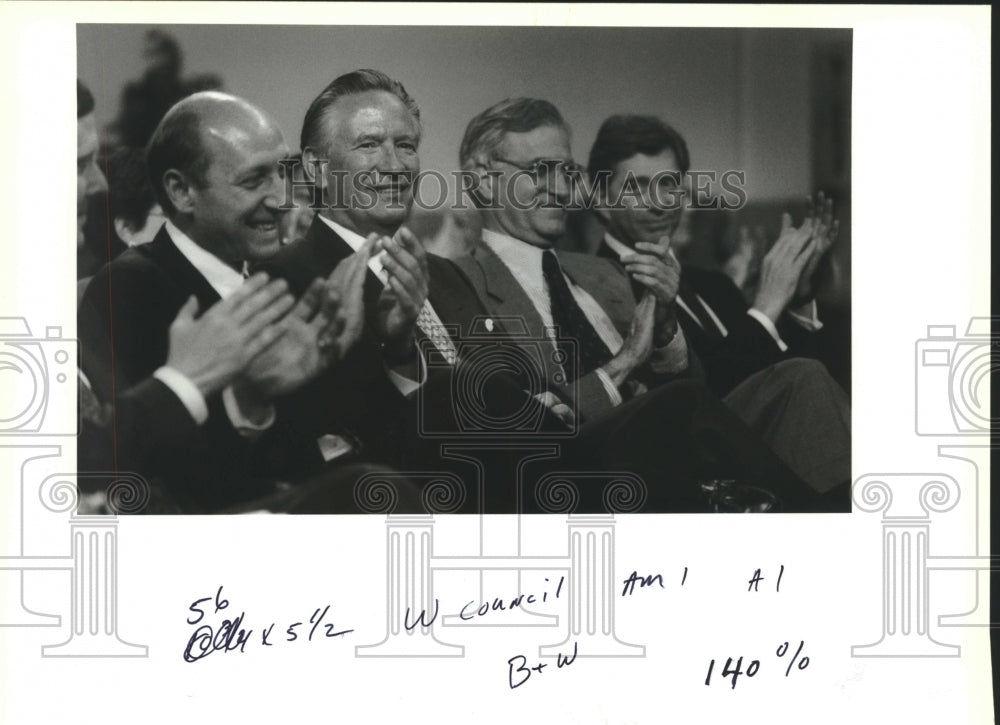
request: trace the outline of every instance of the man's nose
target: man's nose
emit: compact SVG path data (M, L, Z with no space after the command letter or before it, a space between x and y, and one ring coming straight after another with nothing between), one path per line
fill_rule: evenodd
M570 179L565 172L561 164L551 169L549 175L549 181L548 186L551 191L560 201L568 201L570 197L571 191Z
M386 144L383 148L379 158L377 170L384 172L393 172L404 171L406 168L401 159L395 146L391 144Z
M276 210L284 204L287 187L284 179L276 168L269 176L265 189L264 203L267 208L272 210Z

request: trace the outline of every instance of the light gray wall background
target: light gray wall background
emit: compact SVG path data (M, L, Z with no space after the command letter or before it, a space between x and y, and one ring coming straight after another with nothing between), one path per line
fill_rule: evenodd
M765 29L682 29L602 28L214 26L158 26L174 35L185 52L185 74L215 73L222 77L226 89L263 107L277 119L292 149L297 149L302 116L312 98L336 75L361 67L376 67L401 80L420 105L425 123L421 154L423 168L449 173L457 167L457 148L465 126L472 116L502 98L518 95L540 96L556 103L574 129L574 155L583 163L602 119L616 112L654 113L666 119L688 138L694 168L709 170L740 169L747 171L747 189L751 202L802 197L813 187L811 57L817 45L834 36L847 37L850 31ZM96 95L101 125L115 117L123 85L141 74L144 25L79 25L78 30L78 73Z

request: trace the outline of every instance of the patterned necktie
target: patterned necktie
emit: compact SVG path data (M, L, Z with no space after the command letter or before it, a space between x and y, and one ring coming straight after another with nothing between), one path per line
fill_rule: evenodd
M564 368L570 378L575 370L578 377L593 371L611 359L612 355L611 351L598 334L576 301L563 275L555 254L549 249L543 253L543 273L549 292L551 309L553 320L558 327L560 338L568 338L576 342L575 346L567 344L565 340L557 341L557 345L567 361Z
M456 347L440 319L426 299L417 318L417 326L431 341L437 349L444 357L449 365L455 365L458 357Z

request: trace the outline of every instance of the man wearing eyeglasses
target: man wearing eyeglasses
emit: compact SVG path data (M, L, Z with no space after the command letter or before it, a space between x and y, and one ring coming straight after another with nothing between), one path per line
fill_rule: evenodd
M477 174L480 182L475 191L483 224L483 243L468 257L456 260L493 314L523 317L531 334L543 339L547 329L558 328L557 355L546 357L550 387L575 394L570 402L584 421L618 406L623 400L685 372L689 365L687 342L677 323L673 302L678 287L679 267L667 249L653 244L642 244L631 272L646 292L635 305L628 277L615 265L591 255L553 251L553 244L564 232L573 179L579 169L571 158L569 129L558 110L545 100L521 98L504 100L478 115L468 126L459 152L463 170ZM576 344L560 344L560 339L572 339Z
M553 250L553 244L563 235L577 167L571 159L569 127L557 109L544 99L507 99L480 113L469 123L460 146L460 165L477 180L468 186L483 222L482 242L468 256L454 260L466 276L481 305L494 315L522 319L532 341L543 341L546 382L576 413L582 425L580 437L563 448L570 459L584 451L605 469L637 472L646 482L656 511L706 511L705 492L721 478L749 494L740 510L774 510L766 502L773 494L787 511L823 510L824 505L741 420L708 390L673 311L679 283L679 267L664 244L640 243L626 267L592 255ZM640 298L633 297L632 282L641 287Z

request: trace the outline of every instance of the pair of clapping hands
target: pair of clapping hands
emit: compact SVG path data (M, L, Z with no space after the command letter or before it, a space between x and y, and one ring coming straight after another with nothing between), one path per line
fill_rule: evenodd
M387 280L376 314L376 331L387 344L401 345L400 338L408 338L412 346L413 326L427 293L427 267L421 244L408 230L402 229L392 238L370 235L358 251L341 261L326 280L317 277L296 302L284 280L270 280L266 273L256 273L231 295L197 317L198 303L193 296L184 304L170 328L167 365L186 375L207 398L232 384L241 407L252 418L254 409L304 385L344 356L360 337L365 321L363 291L368 264L372 254L381 254Z
M800 227L794 227L791 216L787 213L783 214L781 231L777 240L762 260L758 288L753 306L776 323L786 309L812 302L814 295L814 278L820 262L835 242L839 232L839 221L833 218L833 200L825 197L824 192L819 192L815 204L809 198L809 207L804 221Z

